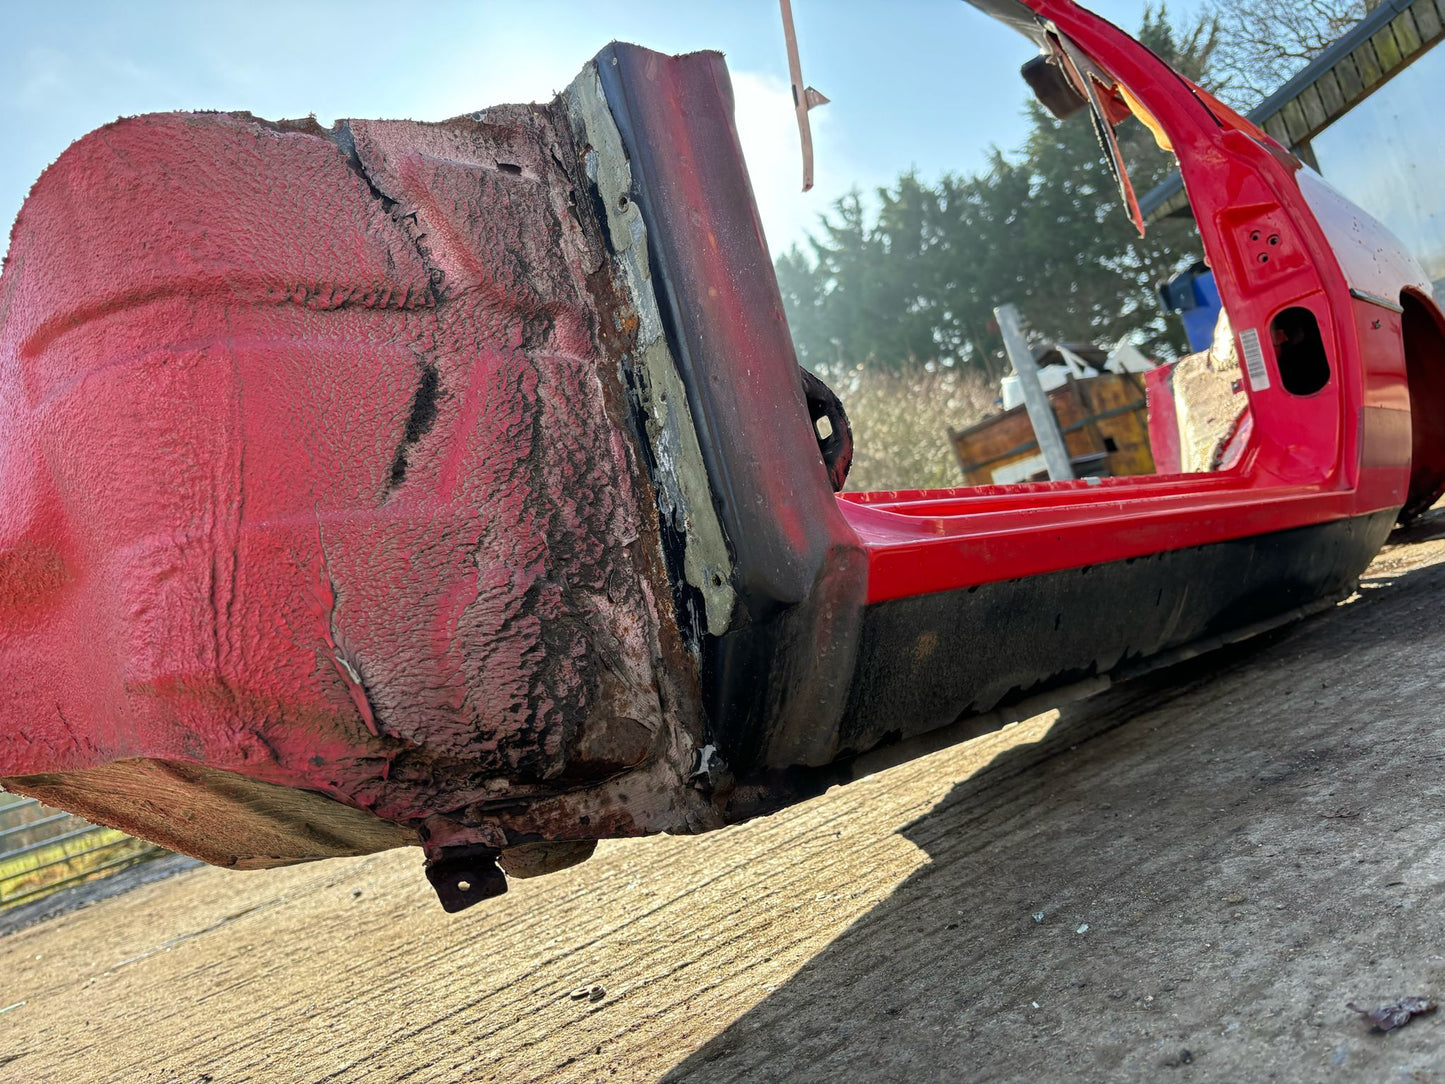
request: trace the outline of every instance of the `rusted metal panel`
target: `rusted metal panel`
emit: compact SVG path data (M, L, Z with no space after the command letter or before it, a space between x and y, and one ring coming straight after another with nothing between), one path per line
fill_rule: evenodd
M867 576L864 552L835 504L772 276L737 271L769 266L732 120L726 73L715 53L673 58L617 46L550 106L503 106L439 124L379 121L267 123L243 114L159 115L122 121L73 145L37 185L20 218L0 300L0 458L26 467L0 473L0 664L33 698L0 703L0 774L10 786L220 865L258 867L421 842L442 901L457 908L504 885L494 861L534 872L580 857L597 837L712 828L742 815L726 807L731 766L832 760ZM721 379L735 358L747 358L749 380ZM705 688L705 662L727 685ZM739 677L736 644L754 677Z
M719 822L704 795L686 783L702 745L698 666L677 626L650 480L633 433L619 359L635 347L639 324L590 199L585 163L562 106L501 108L443 123L266 124L244 115L160 115L121 121L71 147L37 185L18 220L0 301L5 460L0 502L9 512L0 578L0 623L26 632L0 638L0 668L30 695L0 702L0 772L12 786L221 864L266 865L423 838L436 848L692 828ZM328 834L273 840L274 787L318 805L296 823L331 824ZM176 815L234 790L230 832Z
M505 887L499 862L522 876L583 858L596 837L712 828L779 807L925 744L989 728L1038 693L1088 685L1288 620L1345 594L1405 504L1412 449L1399 330L1351 310L1348 289L1391 298L1423 287L1423 273L1378 226L1259 141L1258 129L1185 87L1154 55L1072 4L1034 0L1034 10L1127 83L1179 147L1226 307L1258 335L1281 304L1306 304L1332 332L1331 380L1314 395L1252 399L1248 466L1216 475L835 496L793 354L734 128L726 71L715 53L676 58L614 45L551 106L505 106L446 122L265 123L244 115L164 115L125 120L75 144L38 183L20 218L0 289L0 669L21 693L0 698L0 778L227 865L261 866L421 841L445 906L456 909ZM1013 22L1041 46L1052 40L1033 17ZM1118 597L1153 598L1122 621Z

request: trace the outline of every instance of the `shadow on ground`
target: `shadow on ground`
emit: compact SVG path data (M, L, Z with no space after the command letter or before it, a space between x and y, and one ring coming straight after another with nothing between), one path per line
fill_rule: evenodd
M931 860L771 995L666 1076L667 1081L1079 1079L1419 1079L1440 1063L1441 1020L1427 1017L1390 1036L1372 1035L1344 1003L1372 1004L1404 995L1445 993L1438 918L1445 887L1445 848L1437 829L1445 795L1441 776L1445 626L1439 621L1445 566L1436 565L1368 585L1354 602L1287 630L1134 682L1065 710L1044 741L1002 754L903 831ZM1394 676L1379 669L1403 649L1418 665Z

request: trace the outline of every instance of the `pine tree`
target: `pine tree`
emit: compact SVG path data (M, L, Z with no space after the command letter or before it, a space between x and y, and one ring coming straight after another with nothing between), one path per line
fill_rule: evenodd
M1116 185L1084 113L1060 121L1032 101L1028 104L1029 135L1017 153L992 152L988 169L975 176L945 175L932 185L910 172L876 193L878 211L870 216L858 192L839 200L805 250L795 247L777 261L778 278L802 363L834 378L860 366L891 372L963 366L995 378L1005 366L991 310L1000 303L1014 302L1037 333L1053 338L1114 343L1127 336L1144 352L1172 356L1183 346L1182 333L1157 310L1154 286L1201 255L1192 223L1167 222L1154 225L1142 241L1122 210ZM1190 78L1204 79L1218 37L1214 21L1203 17L1182 34L1173 27L1163 5L1147 10L1138 38ZM1146 191L1175 166L1142 125L1130 118L1115 130L1137 192Z

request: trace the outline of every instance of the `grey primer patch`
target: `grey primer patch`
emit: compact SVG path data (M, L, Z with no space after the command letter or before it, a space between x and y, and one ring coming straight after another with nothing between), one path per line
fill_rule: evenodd
M684 540L683 576L702 597L706 632L717 637L727 630L736 598L730 582L732 565L720 520L712 503L710 486L683 383L667 343L650 275L645 224L637 204L630 198L631 168L593 64L586 65L566 94L570 122L579 145L586 146L585 173L596 188L624 285L639 320L636 363L642 378L635 381L643 421L656 463L654 482L661 514Z

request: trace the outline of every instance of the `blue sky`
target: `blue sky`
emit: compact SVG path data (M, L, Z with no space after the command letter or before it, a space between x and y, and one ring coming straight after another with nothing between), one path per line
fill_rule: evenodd
M650 0L557 2L431 0L422 6L367 2L213 3L208 1L44 4L0 0L5 32L0 40L0 220L6 232L34 178L74 139L120 115L171 109L247 110L270 119L316 114L323 124L347 116L440 119L496 103L550 99L603 44L620 38L672 53L712 47L726 52L735 85L740 131L767 233L775 251L800 238L832 201L855 185L867 191L913 166L926 177L978 168L990 144L1013 148L1025 133L1020 113L1026 90L1016 71L1033 52L1029 43L958 0L794 0L804 77L833 101L813 112L818 186L802 195L797 135L787 96L786 61L776 0L700 3ZM1105 0L1095 9L1128 30L1138 29L1144 0Z

